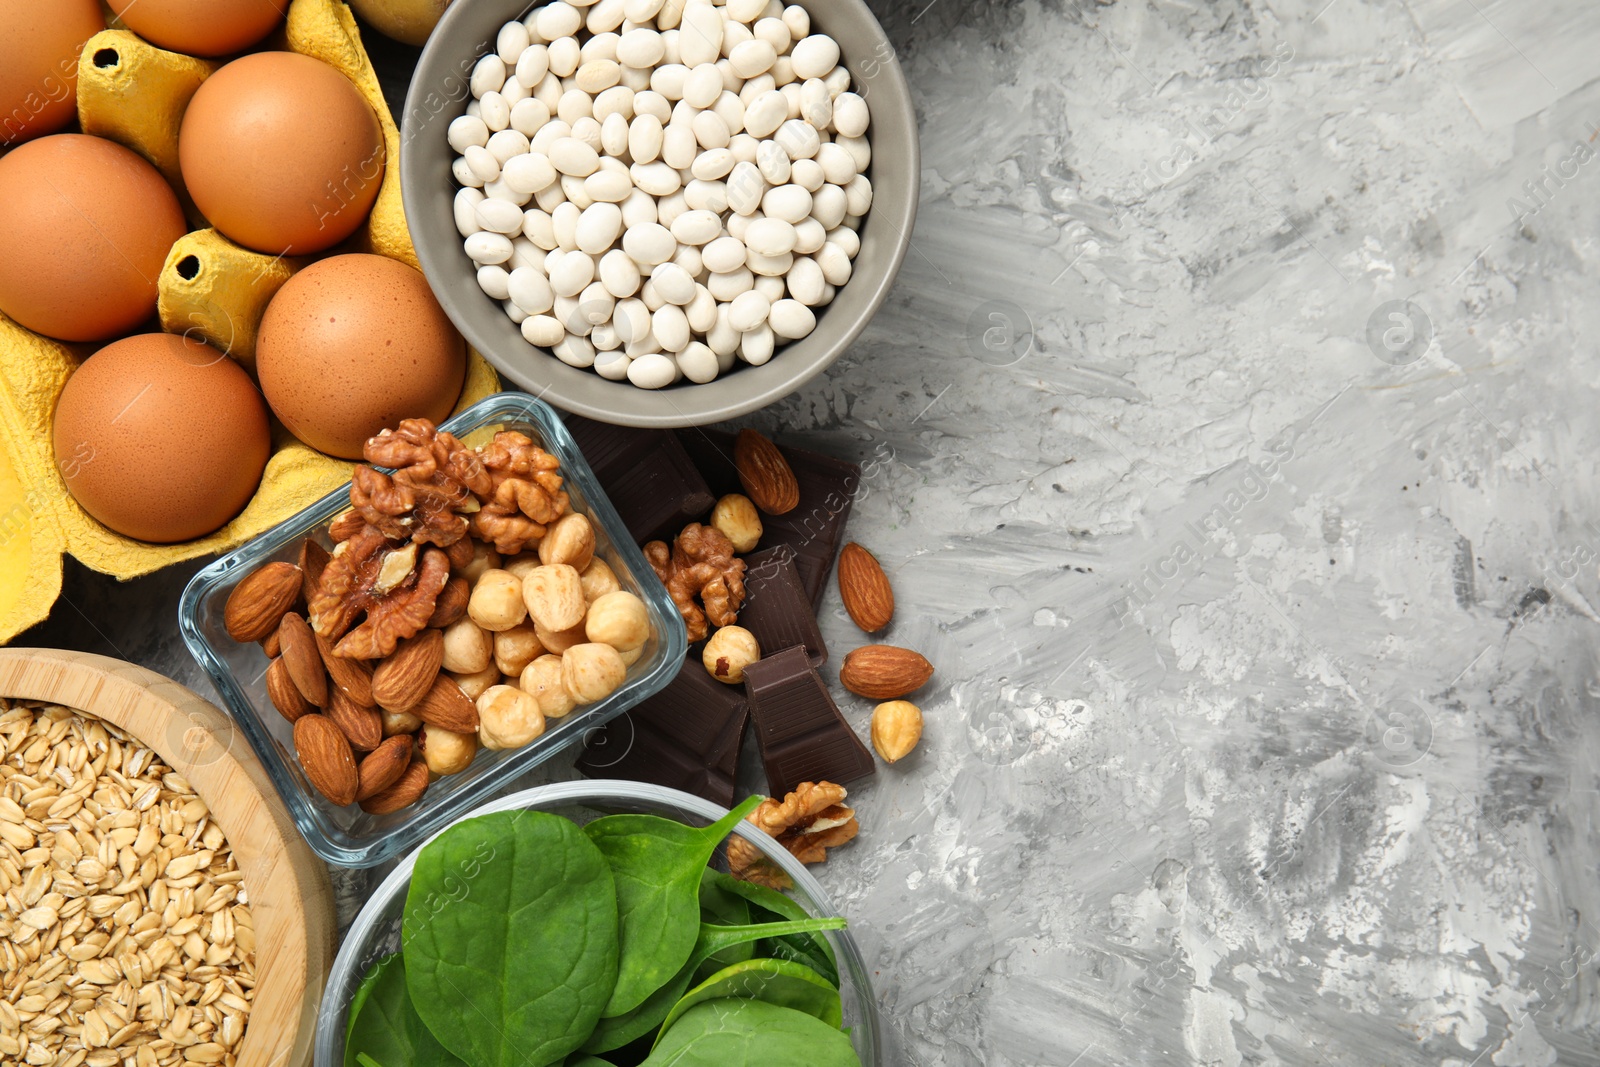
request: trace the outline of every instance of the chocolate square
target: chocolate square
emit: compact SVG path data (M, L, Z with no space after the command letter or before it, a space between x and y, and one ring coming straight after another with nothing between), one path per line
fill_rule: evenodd
M810 665L805 647L796 646L768 655L745 669L746 691L767 776L769 795L782 798L803 782L830 781L841 785L875 773L875 760L842 716L821 677Z
M658 539L671 541L687 523L705 521L717 500L676 436L670 431L615 426L568 414L564 420L584 457L637 543Z

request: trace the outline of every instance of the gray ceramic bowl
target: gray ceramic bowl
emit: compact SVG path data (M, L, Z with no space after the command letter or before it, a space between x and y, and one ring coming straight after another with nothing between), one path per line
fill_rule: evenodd
M408 95L402 124L401 175L405 211L422 267L443 307L467 340L509 379L558 408L616 424L652 427L703 425L754 411L792 392L830 365L854 340L883 301L907 250L916 210L920 174L916 124L910 95L891 45L863 0L802 0L815 29L837 39L856 90L870 105L873 203L860 229L861 247L850 278L827 307L820 308L812 335L784 346L762 367L741 364L709 384L682 383L656 392L604 379L592 370L569 367L547 351L528 344L497 302L482 293L453 221L454 180L449 169L455 155L445 139L448 123L466 109L468 75L478 57L491 49L500 26L539 5L523 0L464 0L450 6L422 52Z

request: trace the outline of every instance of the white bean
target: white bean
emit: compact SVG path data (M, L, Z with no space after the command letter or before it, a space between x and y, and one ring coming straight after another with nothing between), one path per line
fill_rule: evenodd
M498 92L489 92L479 102L481 119L491 131L499 131L508 128L510 123L510 103Z
M553 346L551 350L562 362L580 369L587 369L593 365L596 355L595 347L584 337L570 332L564 338Z
M626 17L629 21L640 24L646 23L655 19L663 6L663 0L625 0L624 9Z
M467 166L479 181L486 183L499 179L500 163L487 148L474 145L467 148L464 154Z
M784 98L786 106L786 120L795 120L800 118L802 113L801 83L795 82L790 82L778 87L778 90Z
M500 199L486 198L476 205L475 211L478 224L484 230L509 236L520 233L524 222L523 212L517 205Z
M730 138L730 132L727 125L720 116L713 111L702 111L693 118L692 129L696 139L701 146L707 149L720 149L727 148Z
M622 342L628 344L652 337L650 332L651 322L651 313L642 300L631 298L618 300L613 317L613 324Z
M812 200L810 214L828 230L838 226L845 216L848 202L844 189L829 182L812 195Z
M795 300L808 306L818 306L826 283L821 269L815 260L807 256L797 256L786 278L786 288Z
M729 326L742 333L755 329L767 320L771 309L771 303L768 297L751 289L743 293L732 300L729 306Z
M828 284L838 286L845 284L849 279L853 269L850 257L836 244L829 240L816 255L816 259Z
M691 341L676 357L677 364L684 376L693 382L701 384L715 380L720 370L716 355L706 344L698 341Z
M629 153L636 164L647 164L654 161L659 155L663 139L663 128L660 120L654 114L637 114L629 125L628 144Z
M684 84L682 99L697 108L706 108L712 105L723 90L723 80L721 72L715 64L704 63L692 68Z
M572 135L572 128L570 124L558 118L552 118L530 138L530 152L548 155L551 148L556 142Z
M551 212L553 225L558 245L562 250L572 250L577 248L576 230L578 221L581 217L581 210L577 205L570 202L563 202Z
M705 245L701 252L704 266L713 273L727 273L744 266L746 254L746 248L742 241L731 236L721 236Z
M561 173L580 178L586 177L599 169L599 157L595 149L585 142L573 137L564 137L550 146L549 159L554 168Z
M684 305L689 303L695 295L695 284L693 276L676 263L668 261L656 265L651 272L650 280L658 294L671 305Z
M664 53L664 47L659 33L652 28L637 28L623 34L617 46L617 57L625 66L642 69L648 69L660 62Z
M870 208L872 201L872 189L870 181L866 176L858 174L844 189L847 216L864 216Z
M716 239L722 230L721 218L710 210L689 210L680 215L672 221L670 229L676 240L683 244L699 246Z
M722 58L717 61L718 67L726 70L726 82L737 83L739 77L728 62L733 52L739 45L754 39L754 34L751 27L733 20L726 20L723 31L723 36L720 52Z
M667 228L657 223L649 223L631 227L625 231L622 237L622 249L641 266L651 267L670 260L677 248L676 240Z
M773 138L787 153L792 160L810 159L815 156L820 146L820 140L817 129L803 119L791 118L780 125Z
M700 150L699 143L694 133L691 121L680 121L675 118L664 130L661 157L662 161L675 170L682 170L690 167Z
M690 328L683 310L675 304L667 303L655 310L652 315L652 333L664 351L675 352L683 350L690 341Z
M599 34L617 31L625 20L625 0L601 0L590 7L585 19L585 27L592 34Z
M503 266L495 265L486 265L478 268L476 275L476 279L483 292L493 299L503 301L508 298L507 281L509 275Z
M865 172L870 164L871 158L871 150L870 141L865 137L850 137L842 135L834 139L834 143L848 151L855 162L857 173Z
M506 77L506 63L498 54L486 54L476 62L470 77L470 87L474 96L481 100L487 93L498 90L504 85Z
M570 296L556 295L553 314L563 325L568 334L585 338L592 329L592 325L580 313L580 301L577 295Z
M576 311L577 318L584 325L592 328L610 321L614 313L615 299L600 282L593 282L582 290L577 297L578 305Z
M697 278L705 272L699 248L691 245L681 245L671 261L684 270L692 279Z
M594 259L582 251L574 250L564 252L550 273L550 281L555 294L559 296L575 296L594 279Z
M826 35L813 34L795 43L791 51L796 76L802 79L820 78L828 74L839 62L840 52L838 43Z
M506 161L518 155L525 154L529 147L529 138L514 129L504 129L493 134L488 140L486 148L497 160L503 168Z
M774 87L780 88L797 80L794 73L792 56L786 55L780 55L775 62L770 73L774 80Z
M819 79L813 78L805 81L800 88L801 117L817 131L826 130L832 121L833 111L833 102L826 84Z
M789 182L792 167L790 155L776 140L763 140L758 143L755 161L763 179L772 186L779 186Z
M638 290L641 280L641 273L635 261L623 249L612 249L602 256L599 267L600 279L612 296L620 299L630 297Z
M842 225L833 229L826 231L826 240L835 244L845 252L848 258L852 260L858 255L860 248L860 236L854 230Z
M696 332L703 334L715 325L718 303L703 284L696 283L694 297L684 309L691 327Z
M756 163L760 141L746 133L739 133L732 136L728 147L733 153L738 162Z
M766 14L751 26L751 31L754 37L771 45L776 55L788 52L793 42L789 29L780 18L771 14Z
M618 351L598 352L592 369L602 377L614 381L621 381L626 379L628 375L628 370L632 361L624 352Z
M773 355L775 340L771 327L764 324L759 328L742 334L738 353L749 365L760 366L769 361Z
M754 291L766 297L770 304L786 296L786 276L766 275L756 274L754 284Z
M756 99L767 92L776 90L777 86L772 74L764 74L753 78L749 79L737 90L737 94L743 105L748 108Z
M546 313L553 307L555 295L551 283L542 272L531 267L519 267L510 273L507 284L509 299L526 314L532 316Z
M796 184L814 194L827 181L821 166L814 158L802 158L794 161L791 168L791 183Z
M857 172L853 156L844 148L836 143L820 143L816 159L822 170L825 181L842 187L855 177Z
M510 117L510 128L532 139L550 119L550 112L543 102L534 98L528 98L519 101L513 106Z
M766 6L765 0L728 0L724 9L728 18L735 21L748 24L760 17Z
M682 31L679 38L680 53L683 63L690 67L703 63L714 62L720 53L725 23L723 14L708 0L690 0L683 8L682 21Z
M611 59L594 59L583 63L575 73L575 77L577 89L592 96L617 85L620 81L621 67L617 62Z
M829 89L830 93L835 99L844 92L850 89L852 79L849 71L844 66L836 66L821 77Z
M459 189L454 199L453 206L454 220L459 233L464 238L468 237L484 228L477 222L476 208L485 198L484 192L470 187Z
M624 201L634 189L630 176L625 173L619 174L610 170L601 170L583 180L585 192L592 200L614 205Z
M695 159L690 169L694 177L701 180L710 180L721 179L730 173L736 162L731 152L725 148L714 148L700 153Z
M524 312L509 300L501 301L502 309L510 320L515 325L519 325L529 317Z
M480 118L463 115L453 120L447 130L447 138L450 145L457 153L463 153L470 146L486 146L489 136L488 126Z
M658 389L672 384L676 376L673 360L659 353L644 354L630 362L627 368L626 374L629 381L639 388L648 389Z
M786 275L792 265L793 254L788 252L773 256L767 256L751 250L747 252L746 265L756 275L775 277Z
M761 210L768 216L782 219L791 224L798 223L812 213L813 203L813 195L799 185L787 184L767 190L761 200Z
M547 212L538 208L531 208L524 211L523 233L532 244L545 251L555 250L559 246L554 229L553 217Z
M811 23L809 14L804 7L794 4L790 4L784 8L781 18L790 31L792 39L796 41L803 39L810 34Z
M657 66L650 74L650 89L672 103L682 99L686 82L690 68L680 63L670 62Z
M869 124L869 108L864 98L853 92L842 92L832 102L832 120L834 128L841 136L854 138L863 136Z
M717 304L716 322L707 333L706 343L718 357L733 355L737 351L741 335L728 322L728 304Z
M576 7L561 0L557 0L538 9L535 13L535 27L538 33L544 40L553 42L558 39L574 35L583 24L583 15Z
M780 91L771 90L761 94L746 105L743 121L743 128L753 136L763 138L771 136L788 117L788 104Z
M769 41L757 37L737 45L732 51L728 58L733 71L742 78L754 77L769 71L777 57L777 51Z
M576 127L579 120L593 117L593 99L587 92L575 87L564 90L557 102L556 113L562 120Z
M508 270L514 270L523 267L531 267L543 274L543 260L546 252L540 249L525 237L512 237L513 255L507 265Z
M794 226L796 236L795 245L793 251L801 255L807 255L820 249L827 238L827 230L814 218L809 217Z
M502 264L511 258L512 248L510 239L503 234L480 231L465 239L465 251L472 260L480 265L493 265Z
M576 223L575 238L578 249L591 256L602 254L616 241L622 230L621 209L613 202L595 202L582 211Z
M565 329L555 317L548 315L529 316L521 324L521 332L525 340L536 346L548 348L563 340L566 335Z
M497 35L496 42L496 52L507 66L514 67L521 54L530 45L530 35L528 29L519 21L511 21L502 26Z
M574 74L581 61L581 47L575 38L565 36L550 40L548 48L548 73L558 78L567 78Z
M631 87L624 85L617 85L603 91L596 96L593 107L594 117L603 124L613 114L620 116L624 122L631 120L634 114L634 99L637 94Z
M519 192L510 188L504 181L503 178L486 184L483 188L486 197L507 202L515 206L520 207L526 204L530 198L529 194Z
M693 178L683 189L684 200L691 210L706 210L718 216L718 224L720 229L720 215L728 209L726 184L722 181L705 181Z
M515 79L530 92L536 90L549 70L549 55L547 47L542 44L532 44L519 55L515 68Z
M658 221L657 201L642 190L636 188L621 204L625 226L629 228Z
M769 325L776 336L787 340L798 339L807 336L815 329L816 321L815 315L806 304L796 299L784 299L773 303L769 319Z
M635 93L633 103L635 115L653 115L660 123L664 124L670 120L672 103L659 93L653 90L648 89Z
M664 162L659 161L646 164L634 164L630 169L630 175L637 187L652 196L663 197L673 194L681 187L681 179L677 170Z
M592 32L588 40L582 42L580 46L580 69L585 64L598 60L617 60L617 48L620 41L620 35L610 30Z
M779 218L765 217L751 223L743 240L748 249L763 256L776 257L793 251L796 241L795 226Z

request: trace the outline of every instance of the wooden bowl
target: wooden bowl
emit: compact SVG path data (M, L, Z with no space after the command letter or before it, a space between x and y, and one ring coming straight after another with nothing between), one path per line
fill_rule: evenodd
M248 891L257 939L255 1000L238 1051L238 1067L306 1067L311 1063L317 1015L334 948L335 916L326 869L301 838L252 751L225 714L193 692L158 674L119 660L72 651L0 648L0 697L50 702L90 713L139 739L192 784L225 834Z

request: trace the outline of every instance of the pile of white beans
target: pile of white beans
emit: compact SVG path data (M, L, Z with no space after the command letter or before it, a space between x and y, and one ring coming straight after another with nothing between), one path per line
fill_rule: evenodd
M709 383L740 361L764 365L782 343L811 334L818 309L849 279L860 242L856 230L871 204L867 104L854 92L835 40L812 32L806 10L774 0L556 0L501 28L493 51L479 58L470 77L472 100L447 129L457 182L454 217L483 291L502 305L529 344L548 348L565 363L652 390L682 381Z

